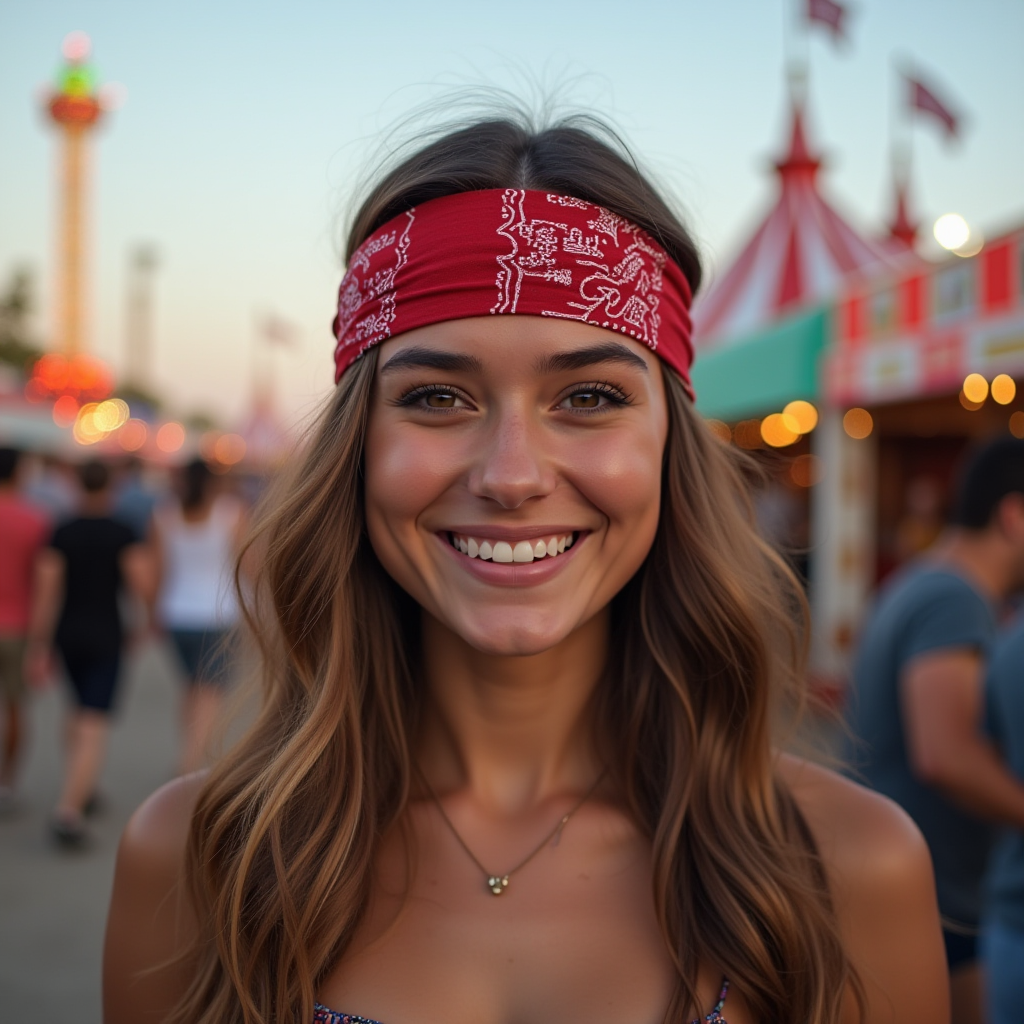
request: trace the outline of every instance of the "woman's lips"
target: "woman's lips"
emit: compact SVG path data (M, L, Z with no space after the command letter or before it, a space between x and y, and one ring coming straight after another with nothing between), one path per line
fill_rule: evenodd
M459 566L482 581L493 585L504 586L536 585L551 579L567 566L589 534L589 531L534 531L535 536L520 539L489 537L482 531L472 533L447 531L435 535ZM469 541L472 537L476 545L476 555L471 557ZM547 554L549 546L555 552L551 555ZM543 542L544 554L538 554ZM467 549L462 551L461 540ZM489 553L483 545L490 545Z

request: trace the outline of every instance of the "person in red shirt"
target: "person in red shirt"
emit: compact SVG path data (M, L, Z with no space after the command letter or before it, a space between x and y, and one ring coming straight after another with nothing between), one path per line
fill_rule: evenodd
M18 485L20 454L16 449L0 447L0 697L3 709L3 732L0 753L0 810L11 804L24 733L22 708L25 694L24 662L29 618L34 560L48 534L49 525L44 515L19 495Z

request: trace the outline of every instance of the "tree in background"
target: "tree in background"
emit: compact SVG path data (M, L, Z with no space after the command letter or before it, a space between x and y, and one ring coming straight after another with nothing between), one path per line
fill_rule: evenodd
M14 269L0 299L0 364L7 364L26 375L35 361L42 355L42 351L34 339L30 324L34 302L34 284L32 272L25 266Z

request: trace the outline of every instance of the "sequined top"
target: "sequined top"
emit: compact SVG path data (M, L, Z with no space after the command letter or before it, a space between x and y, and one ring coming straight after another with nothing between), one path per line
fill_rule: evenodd
M342 1013L328 1008L318 1003L315 1006L315 1011L313 1024L379 1024L381 1023L361 1016ZM724 979L717 1002L712 1010L703 1019L703 1024L727 1024L726 1019L721 1015L729 989L729 981ZM691 1024L702 1024L701 1020L694 1020Z

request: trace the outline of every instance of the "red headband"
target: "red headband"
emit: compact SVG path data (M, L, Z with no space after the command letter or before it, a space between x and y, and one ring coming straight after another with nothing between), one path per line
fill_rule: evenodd
M334 321L336 381L365 350L403 332L442 321L495 314L523 314L573 319L621 333L644 343L679 374L689 391L692 357L689 284L680 268L648 233L601 207L574 198L538 191L498 189L455 194L423 203L394 218L367 239L354 254L339 290L338 313Z

